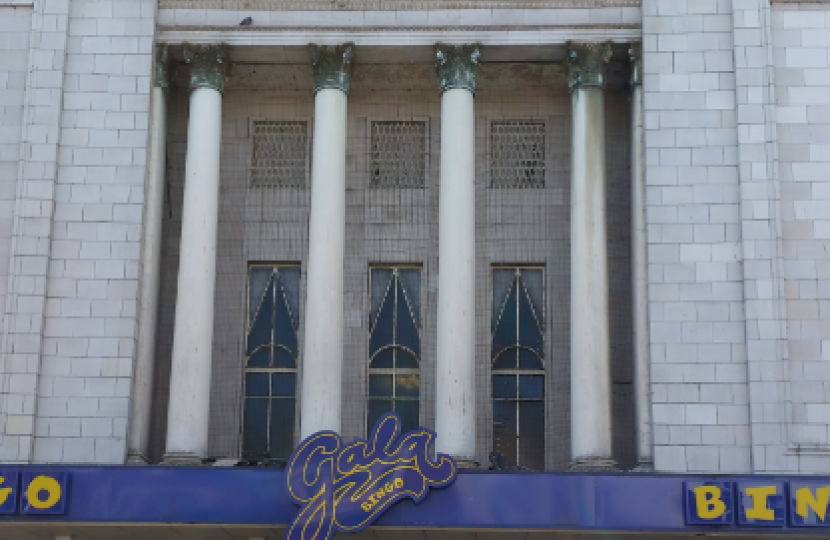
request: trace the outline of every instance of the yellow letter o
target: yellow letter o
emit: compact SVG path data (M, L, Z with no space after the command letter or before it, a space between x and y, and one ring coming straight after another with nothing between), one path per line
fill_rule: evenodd
M37 509L47 509L53 507L60 499L62 494L60 484L54 479L50 477L41 475L34 478L29 485L26 492L26 496L28 501L31 506ZM45 501L41 501L38 496L41 490L48 491L48 497Z

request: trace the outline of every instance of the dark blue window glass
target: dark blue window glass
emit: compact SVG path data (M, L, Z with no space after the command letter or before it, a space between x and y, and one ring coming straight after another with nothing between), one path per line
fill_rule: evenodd
M367 417L367 431L371 431L378 418L385 412L395 411L400 415L404 431L417 429L419 421L419 373L420 351L420 268L404 267L377 267L370 270L369 356L370 354Z
M542 268L500 268L493 268L493 303L491 359L493 411L493 449L500 454L506 467L543 470L545 466L545 426L544 327L543 290L544 276Z
M300 267L292 265L256 264L250 266L248 280L249 297L247 328L245 339L246 361L242 454L245 459L281 463L289 457L294 445L294 432L296 381L296 367L299 350L297 336L299 309L299 291Z

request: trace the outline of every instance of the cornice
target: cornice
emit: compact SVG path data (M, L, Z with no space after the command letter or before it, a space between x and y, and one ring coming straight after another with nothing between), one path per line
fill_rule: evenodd
M513 1L497 0L159 0L159 9L200 9L266 11L296 11L319 10L351 11L364 10L393 11L409 11L459 9L543 9L560 8L583 9L613 7L639 7L642 0L517 0Z
M364 33L393 31L402 33L413 32L442 32L525 31L529 32L551 30L605 30L609 29L632 30L639 30L642 26L636 23L608 24L596 24L526 25L482 25L460 26L336 26L255 26L199 25L157 25L158 32L218 32L241 33L258 33L277 32L288 33L303 32L346 33L359 32Z

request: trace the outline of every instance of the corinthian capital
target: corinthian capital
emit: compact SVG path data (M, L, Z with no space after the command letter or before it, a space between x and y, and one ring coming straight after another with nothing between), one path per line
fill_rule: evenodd
M610 42L594 43L568 42L569 88L573 90L582 87L604 87L604 68L611 57L612 52Z
M230 66L227 47L224 43L203 45L185 43L183 49L185 62L190 65L190 89L194 90L198 88L210 88L216 90L220 93L224 91L226 81L228 77Z
M348 94L351 76L353 55L353 43L345 43L340 45L330 46L311 44L309 46L310 58L313 66L314 88L315 93L322 89L331 88L340 90Z
M437 62L436 67L441 92L456 88L466 89L475 94L476 87L476 77L480 64L480 44L451 45L438 43L436 47Z
M629 52L631 69L630 82L632 86L642 85L642 42L632 42L630 45Z
M168 45L165 43L156 44L155 53L155 70L154 85L159 88L166 89L169 87L168 65Z

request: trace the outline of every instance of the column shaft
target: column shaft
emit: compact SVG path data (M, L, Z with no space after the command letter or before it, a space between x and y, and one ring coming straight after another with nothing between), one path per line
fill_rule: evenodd
M600 468L612 466L612 451L608 265L606 219L606 199L605 112L602 68L610 55L610 46L606 44L570 45L571 61L573 120L571 207L571 423L573 467Z
M631 51L633 70L631 81L632 86L631 105L631 249L634 347L634 385L637 425L637 446L638 470L653 470L653 453L650 388L647 270L647 243L645 213L644 138L643 93L641 77L641 61L639 44L633 44Z
M345 226L345 172L347 116L347 96L349 88L353 50L352 43L334 46L310 45L310 55L314 70L315 102L309 231L309 248L307 264L307 286L304 346L303 350L300 429L301 439L321 430L340 431L341 423L342 369L343 357L343 309Z
M480 55L479 47L475 44L455 46L439 44L437 48L437 72L442 93L441 114L441 146L439 208L439 263L437 330L436 450L459 458L462 467L471 465L476 455L475 336L475 130L474 97L476 78Z
M177 296L175 318L165 460L170 463L192 464L207 456L215 287L222 116L222 93L226 72L227 49L223 46L197 46L185 45L185 58L191 65L191 86L188 133Z
M341 431L341 399L343 344L343 303L345 224L345 161L347 96L342 90L327 88L318 91L315 97L315 105L310 217L309 224L309 252L307 266L307 293L301 403L301 439L320 430Z
M164 197L166 130L166 88L158 82L153 88L151 97L150 134L148 148L148 167L145 194L145 206L143 232L142 272L139 311L137 354L135 365L130 420L128 462L135 464L147 463L155 356L155 342L157 321L162 235L162 218Z

